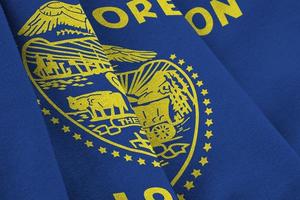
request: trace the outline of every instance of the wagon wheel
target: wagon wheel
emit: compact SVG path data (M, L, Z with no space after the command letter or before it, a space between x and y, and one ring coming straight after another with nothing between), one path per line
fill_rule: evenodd
M173 138L175 134L175 130L173 126L171 124L167 123L163 123L158 125L157 125L153 127L152 132L152 137L149 138L153 139L156 142L161 143L167 141L172 138Z

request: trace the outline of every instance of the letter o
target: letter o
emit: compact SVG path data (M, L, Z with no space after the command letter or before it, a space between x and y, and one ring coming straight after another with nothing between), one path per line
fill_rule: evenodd
M197 33L198 35L202 36L207 35L212 31L213 27L213 19L210 13L205 9L201 7L196 7L190 10L186 13L185 17L187 20ZM201 28L196 27L196 26L193 22L193 17L197 14L198 14L202 15L206 23L205 27Z
M92 12L92 14L97 22L106 27L114 29L120 29L125 27L128 23L129 19L127 14L126 13L126 12L119 8L115 7L101 7L96 9ZM119 19L119 21L117 22L111 22L104 18L104 13L106 13L107 12L113 12L118 15Z
M145 200L155 200L154 198L154 194L159 194L163 196L164 198L164 200L173 200L173 198L171 194L170 195L169 191L163 188L155 187L151 187L153 188L147 188L149 189L145 190L144 194Z

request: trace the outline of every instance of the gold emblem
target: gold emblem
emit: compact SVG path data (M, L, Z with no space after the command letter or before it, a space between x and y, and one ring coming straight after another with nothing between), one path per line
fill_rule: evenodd
M72 5L56 1L52 1L40 7L20 30L19 35L31 37L24 45L22 51L23 62L32 82L42 96L64 118L60 119L52 117L49 109L46 116L51 116L51 121L55 126L64 120L72 123L76 132L80 130L94 137L95 141L86 140L84 144L89 148L94 148L97 142L106 145L101 145L98 150L102 154L107 154L109 146L116 148L110 153L115 158L122 156L120 149L125 151L123 156L126 162L134 161L131 152L144 157L136 157L136 163L141 165L151 164L155 167L163 166L168 167L172 162L176 163L174 173L170 180L172 185L178 182L190 163L195 152L199 131L199 101L196 89L203 85L202 81L198 80L198 74L187 75L193 70L191 66L183 70L184 60L175 63L176 55L171 55L170 59L157 59L157 53L153 51L137 50L111 45L101 45L98 40L80 5ZM132 69L126 71L122 70L122 63L132 63ZM75 132L72 137L77 141L83 140L83 134ZM62 127L64 133L72 132L69 126ZM159 161L148 162L147 158L156 159L157 156ZM205 106L209 105L211 101L207 100ZM206 149L211 147L209 142ZM208 94L204 90L203 94Z

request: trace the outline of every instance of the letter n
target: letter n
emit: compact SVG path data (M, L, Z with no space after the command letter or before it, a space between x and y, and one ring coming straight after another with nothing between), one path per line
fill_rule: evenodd
M220 22L223 27L227 25L228 24L228 20L226 15L228 15L232 17L237 18L243 15L242 11L240 10L239 6L236 1L237 0L228 0L228 4L226 4L217 0L212 0L210 3L216 14Z

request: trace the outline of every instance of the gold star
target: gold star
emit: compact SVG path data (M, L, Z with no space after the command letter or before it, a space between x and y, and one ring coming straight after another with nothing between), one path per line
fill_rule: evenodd
M190 72L193 70L193 67L189 65L189 67L188 65L186 69L189 73Z
M201 171L199 170L194 169L192 173L190 174L192 175L196 178L197 178L202 175Z
M185 63L184 59L180 59L178 63L178 64L183 65Z
M208 129L205 134L205 138L206 136L208 140L209 139L214 136L213 135L212 131L208 131Z
M205 123L209 128L211 125L213 125L213 120L211 119L207 119Z
M70 128L71 127L67 126L64 125L62 129L64 133L66 133L70 132Z
M196 85L199 87L201 87L203 85L203 81L197 81Z
M124 157L125 160L128 161L132 161L132 156L130 156L126 154Z
M187 200L184 198L184 194L177 194L177 196L178 200Z
M211 99L204 99L203 104L207 106L208 105L211 103L210 100Z
M37 99L37 104L40 105L41 104L39 99Z
M50 115L51 113L49 112L51 111L45 108L43 108L42 111L43 114L46 115Z
M111 154L114 156L112 157L120 157L120 156L119 152L114 150Z
M198 74L199 73L193 73L192 76L193 79L197 79L199 77Z
M212 108L206 108L205 112L208 116L209 115L213 113Z
M98 151L102 154L108 153L107 152L106 148L103 147L99 147Z
M201 157L200 161L198 162L203 166L205 166L208 162L208 161L207 157Z
M92 141L86 140L85 145L89 148L94 146Z
M59 119L54 117L52 117L51 120L52 123L55 124L59 124Z
M173 60L177 58L176 55L177 54L171 54L170 57L171 60Z
M203 148L207 153L212 147L211 148L211 143L205 143L204 147Z
M80 134L76 133L74 133L73 138L76 140L81 140L82 139Z
M202 89L201 93L204 97L205 96L208 94L208 90L206 89Z
M184 186L188 191L195 187L193 181L186 181L185 185Z
M152 163L154 167L160 167L160 163L154 160Z
M138 165L145 165L146 164L144 159L140 158L136 161L140 164Z

